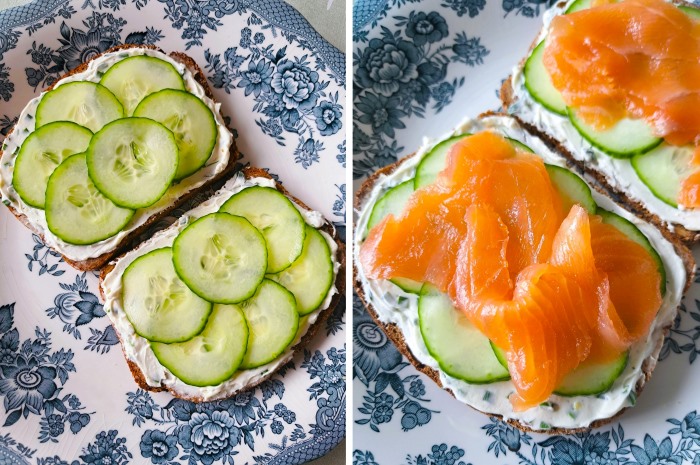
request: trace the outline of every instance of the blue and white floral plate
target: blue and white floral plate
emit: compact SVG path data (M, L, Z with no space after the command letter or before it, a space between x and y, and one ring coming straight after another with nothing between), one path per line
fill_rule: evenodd
M254 391L222 402L194 405L163 393L151 394L138 389L129 372L115 334L98 299L95 275L72 270L4 209L0 210L0 464L76 465L91 464L299 464L321 456L338 444L345 434L345 330L343 305L329 320L310 346L280 373ZM37 0L27 5L0 12L0 132L5 135L27 101L85 59L123 42L155 44L167 51L184 50L201 65L247 162L266 169L299 198L334 222L344 235L345 207L345 55L323 40L298 12L281 0Z
M353 314L353 465L428 465L503 464L548 465L700 464L700 398L697 393L700 376L700 362L695 361L700 349L700 284L694 285L662 351L662 360L636 407L608 426L587 434L553 437L537 434L526 434L477 412L458 402L407 363L355 299ZM354 121L354 179L357 187L370 172L418 149L423 136L438 137L465 118L500 106L497 92L514 65L524 56L541 26L541 15L553 0L355 0L353 7Z

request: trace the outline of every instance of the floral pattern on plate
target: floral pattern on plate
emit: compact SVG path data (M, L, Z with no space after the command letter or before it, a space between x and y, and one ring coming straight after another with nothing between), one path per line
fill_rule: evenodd
M660 366L634 409L609 425L585 434L552 437L540 434L526 434L493 418L486 417L461 404L410 365L367 314L357 296L353 305L353 465L459 465L489 463L540 465L604 464L611 465L700 463L700 438L694 382L700 317L700 292L696 285L687 296L663 346ZM354 99L354 176L356 189L370 173L418 149L424 137L440 137L462 120L499 107L498 92L503 80L526 53L541 26L541 13L554 2L543 0L506 0L490 3L478 0L359 0L353 4L353 59L356 76ZM433 60L441 69L434 82L425 79L434 75L418 70ZM672 389L664 379L674 379ZM450 59L436 59L442 52ZM450 90L442 94L436 91L441 88Z
M150 463L155 464L298 464L320 457L340 442L345 435L345 310L342 302L309 345L275 376L253 390L227 400L195 405L162 393L146 393L134 383L100 301L96 274L76 272L3 208L0 214L0 329L0 412L0 463L54 465ZM0 134L7 134L27 101L78 64L120 43L153 44L167 51L184 50L201 66L245 157L242 163L260 166L311 207L322 212L344 236L345 210L345 55L324 41L299 13L282 0L251 1L137 0L51 0L33 3L0 12Z

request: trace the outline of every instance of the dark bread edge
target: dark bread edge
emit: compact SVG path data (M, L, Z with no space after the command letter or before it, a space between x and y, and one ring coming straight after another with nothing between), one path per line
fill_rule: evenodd
M690 230L680 224L666 221L649 211L641 200L631 198L624 190L611 186L607 181L607 176L600 170L591 166L584 162L575 158L558 140L549 135L546 131L526 122L515 116L521 125L525 127L530 133L538 136L553 150L564 155L570 165L575 166L579 173L585 174L596 180L596 190L605 189L605 194L613 199L617 203L627 210L646 221L655 225L660 229L666 230L670 227L681 240L691 245L700 242L700 231ZM504 112L508 112L509 107L516 102L512 81L512 73L503 81L499 94ZM523 69L527 59L539 42L536 37L524 57L518 64L518 69ZM699 9L699 7L685 1L671 0L675 5ZM566 2L558 2L558 6Z
M392 323L386 323L380 320L374 308L365 293L358 275L358 265L355 260L353 270L353 283L355 292L374 321L415 368L427 376L454 397L454 393L449 389L445 388L440 381L438 371L419 362L409 348L399 327ZM695 261L691 251L683 241L676 235L652 222L646 221L653 225L662 233L663 237L673 244L675 251L682 260L687 274L684 289L685 293L692 283L695 269ZM356 193L354 204L355 211L361 211L368 196L381 176L391 174L404 162L416 155L415 152L392 164L384 167L374 173L366 179ZM552 428L548 430L536 430L517 420L513 419L505 420L511 425L525 432L533 432L551 434L569 434L587 431L608 424L624 413L629 407L625 407L614 415L607 418L596 420L587 427L577 428ZM643 361L642 370L644 376L639 379L635 387L635 395L640 395L646 383L650 379L665 337L668 333L673 321L663 328L663 337L659 338L651 355ZM478 116L481 118L489 116L500 116L513 117L510 115L488 112ZM470 406L478 412L503 420L502 416L482 411ZM602 195L608 195L598 187L594 186Z
M307 332L293 348L292 358L311 342L321 326L333 312L345 294L346 260L345 247L332 224L326 221L320 229L330 235L338 247L336 254L336 259L340 264L335 282L337 292L332 298L328 308L320 313L316 322L310 326ZM123 353L133 377L140 388L154 392L169 391L174 397L198 403L206 401L200 397L189 396L164 386L152 386L147 383L140 366L128 358L124 350L124 346L121 334L114 328L119 338ZM250 167L241 170L247 179L257 177L272 178L265 170ZM115 266L116 258L101 270L99 282L99 289L102 300L106 299L101 285L105 277ZM311 210L307 205L292 195L280 184L276 183L276 189L306 210ZM232 394L233 395L253 389L275 374L276 370L265 374L258 382ZM206 400L219 400L230 396L222 396ZM128 251L121 254L119 258L123 257Z
M196 194L232 174L236 168L236 161L241 157L236 147L235 141L232 141L229 163L224 170L198 187L190 190L177 199L166 209L153 215L143 224L124 237L113 249L99 256L80 261L75 261L63 255L63 260L73 267L81 271L87 271L99 269L115 256L132 247L134 241L154 224L169 214ZM192 58L182 52L170 52L170 57L186 66L193 74L194 79L203 87L206 95L213 100L213 95L202 70ZM7 207L18 220L44 241L44 234L25 215L8 205ZM164 52L155 46L149 45L124 44L110 48L102 54L133 48L148 48ZM87 69L89 63L103 54L96 56L62 76L56 83L45 90L52 90L61 79L83 71ZM0 159L4 155L0 149ZM15 129L13 128L7 136Z

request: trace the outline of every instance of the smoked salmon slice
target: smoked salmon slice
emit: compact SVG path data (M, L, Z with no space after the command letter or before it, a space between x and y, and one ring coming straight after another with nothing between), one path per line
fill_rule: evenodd
M661 303L660 276L655 260L645 249L618 230L576 204L564 213L559 195L549 179L542 159L533 154L516 150L508 141L492 132L484 131L461 140L448 152L447 164L434 183L415 191L400 216L389 215L370 231L360 250L360 260L367 277L374 279L407 278L430 283L449 295L452 301L484 335L505 351L516 393L509 398L516 410L526 409L546 401L564 377L585 360L605 361L618 357L631 343L645 335Z
M644 119L652 128L654 134L672 145L694 144L696 151L700 148L700 28L700 21L692 19L671 2L660 0L627 0L618 2L608 1L593 2L593 7L553 18L545 44L543 63L555 86L560 92L566 105L575 109L577 117L599 130L608 129L625 117ZM677 202L688 208L700 208L700 176L696 172L683 180Z

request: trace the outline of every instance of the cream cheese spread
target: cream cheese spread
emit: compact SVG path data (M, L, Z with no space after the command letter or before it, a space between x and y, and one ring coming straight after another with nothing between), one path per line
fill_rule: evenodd
M662 258L667 277L667 290L660 309L646 337L631 347L627 366L608 392L595 396L582 396L566 397L551 395L549 403L521 412L514 412L507 397L516 389L510 380L482 385L474 385L447 375L440 370L438 363L428 352L419 330L417 309L418 297L414 294L407 293L389 281L368 279L360 265L359 252L362 242L361 234L355 234L354 257L363 290L382 322L396 324L402 332L409 348L418 361L438 371L442 385L453 392L457 399L483 412L502 415L504 419L514 419L536 430L544 430L555 427L570 428L586 427L596 420L611 417L624 408L635 404L634 392L637 381L645 381L641 365L647 358L651 369L655 366L663 335L663 328L672 323L682 296L686 275L684 264L671 243L665 239L657 228L637 218L617 205L607 197L592 189L593 198L600 207L615 213L634 223L646 236ZM505 116L492 116L477 120L466 120L453 131L434 141L425 141L415 156L405 161L392 173L379 178L358 214L355 231L365 231L372 207L383 193L392 187L414 177L418 163L435 145L453 136L485 130L492 130L523 143L534 150L546 163L566 167L565 159L552 151L540 140L522 129L513 118Z
M700 230L700 212L691 209L675 208L656 197L640 179L629 160L611 157L595 147L580 134L567 117L549 111L532 98L526 87L522 66L517 66L512 72L512 85L514 93L514 102L508 110L508 112L535 126L556 139L577 159L595 167L604 173L609 184L614 188L624 192L631 198L641 202L649 212L656 215L671 228L671 223L679 224L690 230ZM549 32L553 18L564 13L574 0L570 0L564 4L559 4L548 10L544 15L544 25L536 40L537 43L541 42Z
M201 186L226 168L230 158L230 147L233 139L220 114L220 105L206 96L204 88L196 81L191 71L185 66L160 51L144 48L133 48L104 54L89 63L86 70L66 77L57 83L57 87L66 83L76 81L85 81L98 82L105 71L114 64L130 56L143 55L159 58L173 65L182 76L186 90L202 100L210 109L215 117L217 128L217 139L210 157L202 168L190 176L171 186L159 201L151 206L137 211L127 225L117 234L105 240L89 245L70 245L54 235L48 228L44 211L27 205L20 197L12 186L14 165L20 148L24 141L35 128L35 115L37 107L46 92L31 100L23 110L14 129L3 142L0 163L0 196L3 202L15 209L19 214L24 214L43 237L46 244L71 260L81 261L96 257L114 250L123 238L142 225L152 216L168 208L179 198L188 192Z
M122 276L126 268L136 259L153 250L171 246L176 236L193 221L207 214L215 212L234 194L252 186L275 187L275 182L270 179L259 177L247 179L239 172L208 200L188 212L167 229L158 232L151 238L116 261L113 269L105 277L101 285L105 300L104 308L120 336L126 357L138 365L142 372L147 383L155 387L164 386L186 396L200 398L206 401L229 397L244 388L256 384L290 360L293 355L293 348L301 339L318 319L321 312L328 308L334 295L338 292L335 282L340 266L337 255L338 247L333 238L324 231L320 231L330 247L333 260L334 283L319 308L301 318L296 338L286 351L272 362L257 368L237 371L230 379L216 386L198 387L189 385L178 379L166 368L160 364L146 339L136 334L123 309L122 296ZM295 203L308 225L318 228L326 222L319 212L306 210Z

